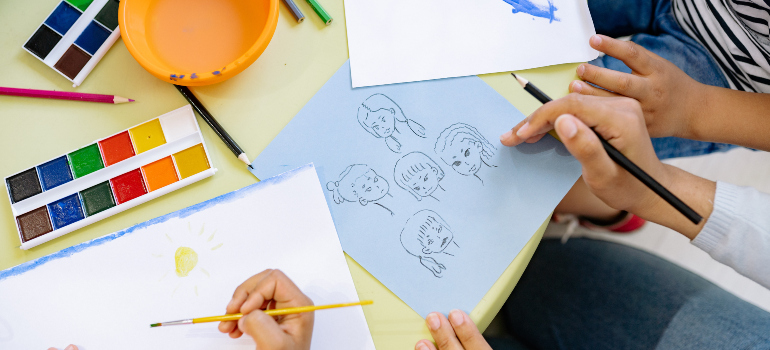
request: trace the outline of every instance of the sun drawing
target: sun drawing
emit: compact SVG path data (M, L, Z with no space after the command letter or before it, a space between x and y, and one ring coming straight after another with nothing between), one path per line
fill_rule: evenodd
M187 230L181 230L165 234L170 245L161 252L152 256L161 260L161 265L169 267L160 278L158 282L173 282L174 287L171 293L172 298L182 286L183 291L191 290L198 297L198 282L209 278L210 274L204 267L206 261L211 259L215 251L224 245L216 241L216 230L207 232L205 224L201 224L200 228L193 230L192 226L188 221Z

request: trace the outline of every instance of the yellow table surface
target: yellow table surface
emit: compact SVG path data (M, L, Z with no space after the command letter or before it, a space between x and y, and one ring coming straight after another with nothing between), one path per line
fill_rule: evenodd
M0 33L0 86L113 94L138 100L137 102L118 105L0 96L0 177L5 177L182 106L187 103L174 87L151 76L132 58L120 39L79 87L73 90L70 82L21 48L58 2L54 0L33 1L0 1L0 21L4 28ZM334 18L333 25L324 26L305 1L296 1L307 19L298 25L285 6L281 5L277 31L268 48L254 64L239 75L217 85L192 88L199 98L253 160L348 58L343 0L322 0L323 5ZM255 179L234 156L203 121L199 120L214 166L220 170L216 175L27 251L19 249L19 241L7 194L0 200L0 270L49 254L70 246L105 235L254 183ZM351 258L346 256L360 298L376 300L375 304L363 308L377 349L412 349L417 340L430 337L422 318L388 290ZM523 272L538 244L546 225L546 221L470 315L481 330L485 329L500 309ZM524 75L553 97L566 95L568 83L575 78L575 63L523 71ZM507 72L480 76L526 115L538 107L538 102L523 91Z

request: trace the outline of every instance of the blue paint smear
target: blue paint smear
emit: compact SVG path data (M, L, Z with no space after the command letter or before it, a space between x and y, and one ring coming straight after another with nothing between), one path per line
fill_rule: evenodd
M141 229L154 225L162 223L175 218L185 218L198 212L215 206L233 201L242 198L259 190L279 184L291 179L306 170L314 167L312 163L275 176L254 184L189 207L180 210L136 225L124 230L117 232L76 245L46 256L27 262L5 270L0 271L0 281L10 277L23 274L47 263L55 260L69 257L88 248L98 246L124 236Z
M556 12L557 8L553 4L552 0L548 0L548 5L539 5L535 4L528 0L502 0L507 3L513 7L512 11L514 14L519 13L525 13L535 17L540 17L548 19L550 24L554 21L559 21L559 19L555 17L554 13Z
M47 19L44 23L56 31L63 36L68 31L81 15L80 11L63 0Z
M48 204L48 209L51 216L54 227L54 229L58 229L79 221L85 218L79 196L77 193L66 197L58 201Z
M76 38L75 44L92 55L94 55L97 51L107 39L111 33L103 27L92 20L77 39Z
M66 155L43 164L37 167L42 184L43 190L46 191L66 183L73 180L68 161Z

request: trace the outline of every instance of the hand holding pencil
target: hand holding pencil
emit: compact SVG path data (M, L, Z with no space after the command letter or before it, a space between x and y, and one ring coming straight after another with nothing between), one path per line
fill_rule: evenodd
M554 129L570 152L583 166L583 180L592 192L609 206L616 209L628 211L692 237L697 234L705 223L703 219L694 224L676 211L660 196L610 157L600 138L604 137L615 149L653 178L659 181L663 188L673 189L692 205L695 212L710 213L711 209L707 198L701 198L697 191L683 189L682 186L709 186L707 182L681 170L662 163L655 154L645 123L643 113L638 101L629 98L585 96L573 93L563 98L546 103L518 125L501 136L501 142L507 146L517 145Z

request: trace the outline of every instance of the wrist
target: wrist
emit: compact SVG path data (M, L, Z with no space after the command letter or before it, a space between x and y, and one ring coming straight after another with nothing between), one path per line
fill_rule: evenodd
M704 111L709 109L711 90L708 85L693 81L693 84L687 89L686 98L683 104L684 108L682 112L683 123L678 132L673 135L674 136L687 139L700 140L700 136L703 131L699 129L704 125L702 115Z
M659 196L653 193L654 198L650 202L647 207L640 211L637 215L645 219L673 229L692 240L701 231L713 209L713 202L716 189L716 183L696 176L673 166L664 164L664 173L659 182L704 218L698 225L694 224Z
M666 212L666 207L668 203L650 189L646 188L643 196L636 201L634 207L627 210L645 219L646 220L658 223L660 219L661 214ZM649 174L658 182L667 189L671 190L672 183L676 181L676 169L666 164L661 162L659 171Z

